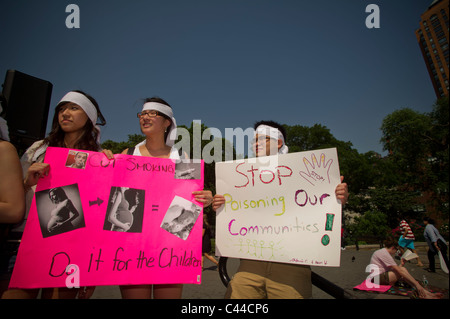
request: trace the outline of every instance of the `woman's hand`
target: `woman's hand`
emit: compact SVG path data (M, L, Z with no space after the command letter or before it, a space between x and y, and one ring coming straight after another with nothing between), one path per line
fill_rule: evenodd
M128 231L131 227L131 223L127 222L128 223L120 223L122 224L118 226L121 227L124 231Z
M222 195L216 194L213 199L213 202L212 207L215 212L221 206L225 204L225 197Z
M337 199L340 200L342 205L345 205L346 201L347 202L349 194L348 191L348 187L347 183L342 183L344 179L344 176L341 176L341 184L337 185L335 192L336 196Z
M208 190L204 190L200 191L194 191L192 194L194 195L194 199L199 202L203 203L203 206L206 207L210 205L213 201L213 199L212 192Z
M25 187L31 188L37 184L40 178L47 176L49 172L50 166L48 163L33 163L28 169L27 173L25 177L24 182Z
M114 155L111 150L104 149L100 152L106 155L105 156L110 160L113 160L114 159Z

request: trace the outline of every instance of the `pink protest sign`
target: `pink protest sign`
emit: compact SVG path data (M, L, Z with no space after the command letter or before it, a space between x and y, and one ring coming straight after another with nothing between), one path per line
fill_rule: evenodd
M199 284L201 280L202 205L194 200L193 191L203 190L203 162L186 163L174 160L123 155L115 155L115 160L109 161L103 153L71 150L62 148L47 148L45 162L50 164L50 175L40 180L29 214L10 284L10 288L35 288L77 286L152 284L192 283Z

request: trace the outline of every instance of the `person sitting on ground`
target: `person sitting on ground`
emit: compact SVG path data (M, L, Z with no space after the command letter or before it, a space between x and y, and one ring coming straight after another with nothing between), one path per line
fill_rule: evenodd
M370 264L376 266L378 270L378 274L371 280L381 285L393 285L401 279L416 289L420 299L439 299L442 295L429 292L421 284L412 277L404 266L405 259L401 259L400 265L397 265L393 257L397 250L397 247L393 239L389 238L384 243L385 247L374 252L371 258Z

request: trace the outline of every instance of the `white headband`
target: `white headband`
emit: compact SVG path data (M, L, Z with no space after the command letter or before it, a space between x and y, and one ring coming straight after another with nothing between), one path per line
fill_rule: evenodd
M171 119L171 125L169 129L169 132L166 139L166 145L171 146L171 148L174 144L177 137L177 127L175 118L173 117L173 113L172 108L164 104L155 102L148 102L143 105L143 107L142 111L149 110L155 110L160 112L167 116Z
M96 107L94 105L86 96L80 93L71 91L73 92L71 92L67 93L61 100L58 104L59 104L63 102L71 102L76 104L82 108L95 127L97 120L98 116Z
M277 140L281 139L282 143L282 147L279 149L278 153L281 154L287 154L288 152L288 148L285 144L285 142L283 134L276 128L266 125L259 125L256 130L255 132L255 136L256 138L256 134L261 135L267 136L273 139Z
M147 110L155 110L160 112L171 118L173 117L173 113L172 108L164 104L155 102L148 102L144 104L143 107L142 111Z
M64 96L58 104L58 105L63 102L71 102L76 104L82 108L92 123L94 127L98 130L97 142L100 146L100 139L101 131L100 127L96 124L98 117L97 109L91 101L83 94L77 92L71 91Z

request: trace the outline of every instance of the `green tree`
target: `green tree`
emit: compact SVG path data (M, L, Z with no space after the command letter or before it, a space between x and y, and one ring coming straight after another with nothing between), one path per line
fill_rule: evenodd
M331 133L329 129L319 124L315 124L315 125L311 127L299 126L301 125L290 126L284 125L286 132L287 138L286 143L289 147L291 152L298 152L319 149L335 147L338 142Z
M401 217L411 213L415 207L414 198L418 196L416 192L410 192L393 187L372 187L356 195L352 198L347 207L350 210L364 213L368 211L378 211L386 214L386 226L393 228L397 227ZM420 215L415 217L420 218Z
M424 181L425 188L429 190L430 200L438 211L442 212L442 217L448 221L449 215L449 189L448 191L449 183L449 99L446 97L437 101L429 115L431 120L431 125L424 138L428 141L428 151L430 155L427 162L428 166L426 177Z
M356 242L361 239L366 239L370 240L372 238L382 246L383 241L385 240L389 233L390 228L387 225L387 214L377 210L370 210L360 217L356 219L356 223L355 223L349 227L349 231L351 234L351 239Z
M381 128L383 136L381 140L384 146L383 149L389 152L389 158L397 167L401 173L402 182L417 187L419 186L419 180L416 174L422 173L428 158L426 133L431 125L431 121L430 117L426 115L407 108L403 108L392 113L384 118Z
M101 144L102 148L105 149L111 150L113 154L118 154L122 153L125 149L132 147L145 140L145 136L144 135L134 134L130 134L132 135L128 135L128 140L125 142L116 142L111 140L107 140Z
M382 128L383 136L381 140L385 149L390 153L387 160L397 171L397 187L412 191L419 191L426 195L430 198L428 206L441 213L444 219L448 219L449 213L448 209L449 143L448 137L449 133L449 110L448 97L436 101L431 113L420 113L407 108L396 111L386 117L383 121Z

